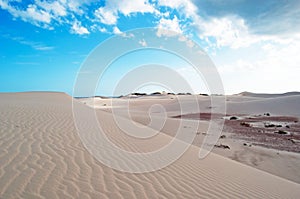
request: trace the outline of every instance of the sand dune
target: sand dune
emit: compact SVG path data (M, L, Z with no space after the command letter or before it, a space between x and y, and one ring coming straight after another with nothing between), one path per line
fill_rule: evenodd
M0 94L0 193L0 198L299 198L300 192L300 185L284 179L238 163L215 154L211 154L203 160L198 160L198 150L197 146L191 146L183 156L171 165L158 171L148 173L136 174L126 173L111 169L97 161L84 147L76 131L72 113L72 98L62 93L42 93L35 92L31 93ZM115 124L111 113L100 110L96 112L102 120L104 128L111 132L110 137L126 150L134 150L138 147L145 151L152 150L154 146L162 146L173 138L163 133L158 139L154 139L151 145L119 135L122 133ZM89 108L83 104L77 104L84 109ZM127 142L133 143L134 147Z

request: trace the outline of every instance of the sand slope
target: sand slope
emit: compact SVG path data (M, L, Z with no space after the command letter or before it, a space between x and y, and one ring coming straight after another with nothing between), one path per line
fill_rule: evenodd
M75 128L73 120L71 98L64 93L36 93L0 94L0 198L299 198L300 192L300 185L275 176L235 162L217 155L211 154L203 160L198 160L198 147L192 146L178 161L167 167L155 172L140 174L132 174L117 171L103 165L93 158L82 145ZM116 126L110 113L99 111L100 117L105 122L103 128L107 128L112 134L112 138L117 140L122 138L117 136L119 130ZM163 134L161 139L156 139L154 144L158 146L173 138ZM129 146L121 140L118 143L125 148ZM82 104L83 109L88 108ZM137 142L135 146L141 146ZM147 145L141 145L147 149Z

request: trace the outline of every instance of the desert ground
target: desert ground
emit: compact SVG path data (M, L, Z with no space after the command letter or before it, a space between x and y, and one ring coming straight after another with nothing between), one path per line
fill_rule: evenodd
M203 95L175 95L171 94L131 95L115 98L95 97L79 98L75 99L65 93L53 92L26 92L22 93L0 93L0 198L188 198L300 198L300 128L299 124L300 110L300 93L290 93L278 95L243 93L236 95L226 96L226 114L218 113L218 105L212 106L210 102L210 97ZM188 125L179 130L185 134L196 133L194 141L180 158L168 166L156 171L140 173L132 173L119 171L105 165L96 159L83 144L74 121L72 109L74 105L84 113L90 110L94 111L101 127L107 133L107 137L119 147L125 150L133 152L147 152L159 149L173 140L182 120L188 121L191 125L196 122L200 123L195 132ZM207 134L209 124L211 116L224 122L224 129L212 152L203 159L199 159L199 149ZM114 118L119 117L126 121L136 123L155 135L150 141L129 136L120 129ZM100 146L103 151L109 156L115 156L116 164L120 164L118 155ZM152 120L159 121L164 120L164 125L159 129L151 125ZM197 112L191 108L196 99L201 111ZM184 111L180 110L182 106L186 107ZM87 136L95 135L86 132ZM215 114L210 114L213 109ZM82 117L88 119L88 115ZM129 167L133 165L123 165Z

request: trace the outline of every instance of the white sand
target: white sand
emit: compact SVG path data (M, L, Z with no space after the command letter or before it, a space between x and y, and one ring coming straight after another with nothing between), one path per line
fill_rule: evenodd
M195 146L191 146L183 156L170 166L155 172L139 174L133 174L116 171L98 162L83 146L76 131L72 114L72 98L62 93L42 93L34 92L32 93L0 94L0 198L299 198L300 192L300 185L290 181L250 167L215 154L211 154L203 160L198 160L198 153L199 149ZM127 141L135 142L134 145L146 151L151 151L156 146L162 146L173 138L166 134L161 134L159 139L154 139L151 145L120 135L120 131L116 126L110 113L99 110L98 115L103 121L103 128L109 130L111 138L121 147L127 150L133 150ZM83 103L82 109L87 108ZM170 128L175 126L169 124Z

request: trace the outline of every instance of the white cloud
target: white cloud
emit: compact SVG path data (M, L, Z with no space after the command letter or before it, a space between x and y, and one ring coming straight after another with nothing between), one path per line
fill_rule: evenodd
M100 22L104 24L111 25L116 24L118 16L115 14L113 10L105 8L106 7L101 7L95 11L95 16L99 18Z
M78 34L81 35L88 34L90 33L87 28L83 27L81 24L81 22L75 21L73 24L72 29L72 33Z
M150 13L159 12L154 8L155 7L147 2L149 1L139 0L124 1L114 0L107 0L105 6L103 7L98 8L95 12L95 16L99 19L101 23L109 25L115 25L117 22L119 13L120 14L122 14L126 16L130 16L133 13Z
M192 30L196 27L196 35L206 43L210 49L215 49L225 47L229 47L235 49L243 48L248 47L256 43L267 41L286 42L287 39L281 39L277 37L272 36L258 35L252 34L244 19L240 17L236 16L226 16L219 18L211 18L205 19L201 17L198 13L198 9L196 5L190 0L157 0L157 6L165 6L178 11L181 15L186 17L181 19L183 25L181 27L177 20L172 20L162 17L159 22L158 28L162 28L175 31L181 33ZM159 34L164 34L162 30Z
M188 17L193 17L197 15L197 10L198 10L196 6L189 0L158 0L158 5L160 6L164 6L181 11L182 11L182 13Z
M154 7L150 4L149 5L148 1L142 0L121 1L117 0L112 0L111 3L115 5L112 6L116 6L120 12L126 16L130 15L132 13L153 13L156 11Z
M40 23L44 23L49 24L51 21L52 16L50 14L43 10L38 8L36 5L31 4L27 6L26 10L20 10L12 6L7 2L2 0L0 0L0 7L5 10L6 10L12 15L16 18L21 18L22 20L30 22L36 24Z
M227 17L222 17L224 18L214 18L208 21L209 22L204 22L204 21L198 25L199 30L200 34L199 33L200 38L205 38L212 39L216 40L210 43L215 46L218 47L229 46L233 48L247 47L247 46L258 41L258 38L256 38L250 34L248 28L245 24L245 22L243 19L232 17L231 18Z
M50 12L51 12L56 16L66 16L67 14L66 8L59 2L57 1L51 2L51 3L46 1L42 1L38 0L37 2L36 0L36 4L42 8L49 13Z
M75 13L80 15L84 14L83 6L84 7L86 5L90 4L93 0L60 0L60 2L64 5L66 6L64 7L68 7L69 10Z
M19 18L26 22L29 22L37 26L45 28L51 30L55 29L51 26L55 25L51 22L59 22L59 24L71 24L72 33L81 34L87 34L90 32L85 28L78 25L80 24L73 24L70 20L70 16L74 22L74 20L78 21L77 16L83 14L83 7L89 4L94 0L63 0L55 1L35 0L34 3L28 4L24 3L21 1L16 1L0 0L0 8L7 11L15 18ZM17 3L16 5L11 2ZM87 16L86 18L91 21ZM24 4L18 7L22 3Z
M24 12L22 13L24 18L31 19L37 21L46 23L50 23L51 21L51 15L45 11L40 9L38 9L36 5L29 5L27 8L26 12L24 14Z
M157 27L158 29L157 34L159 37L163 35L164 36L174 36L182 33L182 32L178 18L175 15L173 19L169 19L161 18L159 22Z
M103 33L107 33L108 32L106 28L102 27L99 27L99 31Z
M147 41L146 43L145 39L143 39L139 41L139 45L140 44L144 47L148 46L147 45Z
M117 35L121 35L123 32L119 30L119 28L115 26L113 29L113 33Z
M300 58L299 54L300 44L300 37L295 37L290 43L273 45L268 43L260 45L253 46L254 50L250 52L247 50L240 52L238 56L233 52L235 50L229 50L234 58L228 62L227 56L221 53L216 57L218 64L218 69L223 80L226 92L231 94L240 92L246 90L256 92L271 92L275 93L299 90L300 81L299 77L300 71Z

